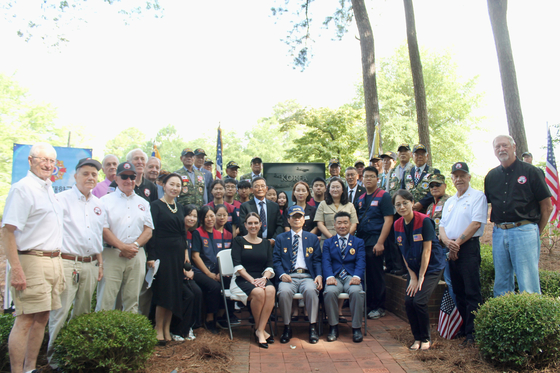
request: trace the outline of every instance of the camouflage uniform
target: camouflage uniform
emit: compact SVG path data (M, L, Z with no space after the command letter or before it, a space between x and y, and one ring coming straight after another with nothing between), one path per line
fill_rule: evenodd
M405 188L413 195L415 202L418 202L424 198L429 192L429 186L430 178L431 173L426 173L419 181L415 187L413 177L409 172L406 176L405 184Z
M203 207L204 203L205 175L200 171L194 170L195 180L194 185L193 183L184 167L174 172L182 176L182 185L181 192L178 198L177 197L178 202L185 206L189 204L193 204L199 207Z
M388 185L388 190L391 196L392 197L400 188L401 190L401 180L398 174L397 173L397 167L396 167L389 171L389 173L390 177ZM414 167L412 162L409 162L405 168L404 172L405 176L410 173L410 170Z
M435 223L436 233L439 238L439 226L443 211L443 207L445 203L450 197L449 195L445 194L437 200L434 196L434 203L430 204L427 209L427 214Z

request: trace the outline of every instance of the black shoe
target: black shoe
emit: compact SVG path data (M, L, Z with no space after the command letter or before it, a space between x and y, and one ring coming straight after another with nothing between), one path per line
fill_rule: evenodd
M237 316L233 314L229 316L230 320L230 324L233 326L234 325L240 325L241 323L241 322Z
M252 325L256 324L255 323L255 321L254 317L251 316L249 319L249 323Z
M297 322L299 318L299 316L291 316L291 321L293 322Z
M319 337L317 329L316 324L310 324L309 331L309 341L311 344L315 344L319 341Z
M267 343L263 343L259 342L259 338L256 333L256 330L254 336L255 336L255 340L257 344L260 348L268 349L268 345Z
M335 326L330 326L329 335L328 333L327 340L329 342L336 341L339 335L338 329L338 325L333 325Z
M353 342L355 343L359 343L363 341L363 335L361 329L362 328L353 328Z
M280 339L280 342L283 343L288 343L292 337L292 330L290 326L291 325L285 325L284 328L284 330Z
M344 317L339 317L339 323L346 323L349 321Z
M273 344L275 341L273 336L272 335L270 336L266 339L266 341L268 344Z
M204 323L204 328L213 334L219 334L219 332L216 328L216 324L215 320L211 320Z
M221 319L216 320L216 325L220 328L226 330L224 329L228 329L228 326L227 319L223 318L219 318Z
M158 340L157 343L158 346L166 346L166 345L168 341L164 340Z
M309 317L308 316L304 316L304 320L305 322L309 322Z

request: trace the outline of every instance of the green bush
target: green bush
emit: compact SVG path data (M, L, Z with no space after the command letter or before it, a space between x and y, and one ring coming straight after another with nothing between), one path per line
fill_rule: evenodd
M9 364L9 358L8 341L10 333L14 323L15 319L11 314L0 314L0 371L6 371Z
M82 315L70 321L66 327L62 329L55 343L54 359L58 361L61 368L65 371L85 373L86 372L112 372L135 371L141 369L152 354L157 341L156 332L148 319L144 316L127 312L115 311L103 311L95 313Z
M544 270L539 271L541 291L543 295L545 295L557 298L560 297L560 273Z
M475 325L477 342L481 353L486 357L496 362L520 368L526 368L530 367L543 368L557 361L560 357L560 301L553 298L537 294L522 293L522 294L509 293L501 297L490 299L476 312Z
M483 303L487 300L494 297L493 296L494 277L495 278L492 249L491 245L481 245L481 262L480 271L481 291L482 295Z

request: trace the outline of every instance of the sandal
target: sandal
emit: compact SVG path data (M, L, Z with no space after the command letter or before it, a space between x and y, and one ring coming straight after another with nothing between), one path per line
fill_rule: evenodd
M415 340L413 344L409 347L409 350L415 351L419 350L421 343L419 340Z
M431 341L423 341L422 343L421 341L421 345L420 349L426 351L424 350L429 350L431 346Z

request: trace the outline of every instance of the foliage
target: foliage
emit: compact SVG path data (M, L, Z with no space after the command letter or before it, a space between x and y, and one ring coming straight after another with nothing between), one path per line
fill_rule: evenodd
M552 271L543 270L539 270L539 274L540 284L542 294L556 298L560 298L560 273Z
M9 360L8 341L10 333L14 323L15 319L11 314L1 314L0 317L0 371L5 372L9 364Z
M149 156L152 150L150 146L146 146L148 143L146 135L135 127L129 127L118 134L106 143L104 153L105 155L112 154L117 156L120 162L126 161L126 156L128 152L136 148L142 148Z
M457 72L457 66L450 52L438 53L421 47L421 55L426 94L431 143L431 154L433 165L441 170L449 170L454 162L461 161L472 162L473 155L469 145L469 135L477 126L481 118L475 116L473 112L479 106L482 95L476 92L477 77L462 81ZM407 46L404 44L397 48L393 56L379 60L378 67L377 82L379 95L381 132L384 151L396 151L398 144L405 143L416 144L418 140L418 131L414 91ZM364 99L362 83L356 84L357 94L353 105L357 108L364 108Z
M522 368L531 367L546 367L560 358L560 300L537 294L524 293L520 294L509 293L503 296L489 300L476 312L475 325L478 346L482 354L493 361Z
M493 260L492 247L489 245L481 245L481 256L480 275L481 291L483 303L489 299L493 298L493 290L495 275Z
M128 312L116 311L103 311L94 313L82 315L70 321L66 327L62 329L55 342L54 359L59 361L63 371L86 372L93 372L97 371L112 372L135 371L142 369L145 363L152 354L157 342L157 334L150 322L145 316Z

